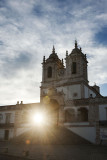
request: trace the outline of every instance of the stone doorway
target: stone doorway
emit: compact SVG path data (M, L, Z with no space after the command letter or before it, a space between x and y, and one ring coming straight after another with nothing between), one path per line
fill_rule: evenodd
M50 99L49 104L45 105L45 108L48 116L49 122L50 123L53 125L58 125L59 119L59 107L60 109L59 104L57 101L58 100L52 99Z

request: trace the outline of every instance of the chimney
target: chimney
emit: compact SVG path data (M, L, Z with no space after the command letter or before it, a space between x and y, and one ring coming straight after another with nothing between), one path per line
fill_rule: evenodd
M17 104L19 104L19 101L17 101Z
M20 104L23 104L23 102L22 100Z

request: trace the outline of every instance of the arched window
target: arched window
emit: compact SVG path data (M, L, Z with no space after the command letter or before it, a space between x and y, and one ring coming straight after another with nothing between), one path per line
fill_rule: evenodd
M47 77L50 78L52 77L52 67L48 67L48 70Z
M71 67L72 71L72 74L76 74L77 70L76 62L72 62L72 69Z
M85 108L82 108L78 109L78 121L83 122L87 122L88 120L88 110Z

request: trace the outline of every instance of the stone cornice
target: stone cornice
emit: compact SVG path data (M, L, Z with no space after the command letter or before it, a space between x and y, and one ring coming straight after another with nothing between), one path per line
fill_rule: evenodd
M96 98L98 97L94 98L91 98L83 99L69 100L64 103L68 106L70 105L71 106L72 105L76 106L85 105L89 105L93 104L91 105L95 104L93 105L107 104L107 97L103 97L99 98L100 97Z
M25 109L35 109L41 106L41 104L39 103L30 103L28 104L22 104L10 105L4 106L0 106L0 111L8 111L6 110L11 111L15 111Z
M81 84L81 83L84 83L85 85L90 86L88 85L89 84L84 81L84 80L81 80L81 81L79 80L79 81L73 82L74 81L70 82L70 80L68 82L63 82L64 83L58 84L57 83L55 84L55 82L57 82L57 81L51 81L54 82L55 87L69 86L69 85ZM46 86L40 86L40 88L42 88L43 89L44 88L45 89L46 88L47 89L47 86L49 87L49 83L48 82ZM51 84L50 84L51 87ZM62 80L63 81L63 80ZM59 81L58 82L59 82Z

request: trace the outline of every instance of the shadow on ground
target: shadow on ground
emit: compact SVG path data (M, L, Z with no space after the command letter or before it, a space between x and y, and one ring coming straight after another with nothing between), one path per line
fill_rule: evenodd
M39 144L66 144L70 145L79 144L91 144L90 142L77 135L74 133L63 127L55 126L52 127L50 126L45 127L47 126L43 127L45 128L41 127L35 127L30 130L31 131L26 132L19 136L11 140L12 143L22 143Z

